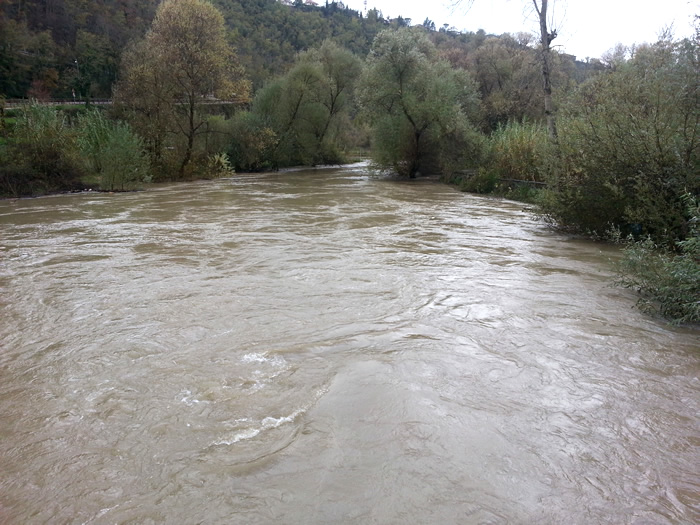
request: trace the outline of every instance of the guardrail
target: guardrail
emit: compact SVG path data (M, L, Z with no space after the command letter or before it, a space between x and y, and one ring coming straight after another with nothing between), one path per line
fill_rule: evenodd
M32 103L37 103L41 105L55 106L72 105L112 105L112 99L46 99L42 100L28 99L5 99L4 106L6 109L20 107Z
M42 100L26 99L5 99L4 106L7 109L15 108L35 102L41 105L55 106L72 105L110 105L113 103L112 99L46 99ZM197 105L243 105L249 102L247 99L222 100L213 98L205 98L198 101ZM177 104L187 104L184 101Z

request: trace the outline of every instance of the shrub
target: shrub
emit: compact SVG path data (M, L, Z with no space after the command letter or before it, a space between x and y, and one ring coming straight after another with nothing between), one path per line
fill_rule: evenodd
M687 239L677 243L678 253L662 249L652 241L650 237L637 241L629 238L621 260L616 266L617 277L615 283L620 286L636 290L641 295L637 305L645 312L658 313L675 323L696 323L700 321L700 208L696 199L687 194L684 198L692 215L691 223L691 232Z
M207 178L213 178L228 177L232 176L235 172L226 153L213 154L208 158L207 171Z
M551 179L548 194L543 201L544 212L560 225L581 231L603 233L612 226L636 236L650 236L654 243L671 245L688 233L684 204L678 196L684 192L699 194L700 184L697 168L700 140L700 109L697 76L698 43L686 40L678 43L663 41L651 46L639 47L632 59L603 74L598 75L583 84L563 113L564 117L560 122L560 146L555 175Z
M99 184L101 189L111 191L122 191L135 189L139 183L150 181L149 165L142 141L131 129L127 123L109 120L98 110L92 110L80 117L78 123L78 141L80 150L92 172L99 176Z
M476 174L461 181L460 188L463 191L483 194L492 193L497 189L499 182L499 176L492 171L483 168L478 170Z
M3 193L11 196L35 195L82 188L81 178L85 173L78 154L74 133L67 124L63 113L49 107L31 104L22 108L15 123L14 134L10 139L6 148L1 176Z
M277 144L277 137L272 128L268 126L264 118L252 112L242 112L234 117L232 125L232 141L229 147L228 154L232 164L237 171L260 171L276 167L274 160L274 150Z
M543 182L545 178L547 159L551 153L546 128L540 124L510 122L504 126L499 127L488 139L488 153L487 164L490 170L498 174L500 178L526 181Z

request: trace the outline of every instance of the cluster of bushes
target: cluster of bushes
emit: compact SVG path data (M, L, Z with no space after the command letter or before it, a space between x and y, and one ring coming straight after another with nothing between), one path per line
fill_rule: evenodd
M643 311L664 316L676 323L700 323L700 207L696 198L688 194L684 198L692 218L689 222L690 232L685 240L676 242L673 251L657 245L648 237L639 240L629 237L621 241L626 244L622 259L616 264L617 284L623 287L633 289L640 294L638 305Z
M109 120L98 110L92 109L69 116L64 111L32 103L22 108L14 120L12 133L0 148L0 195L16 197L91 188L113 191L133 189L139 184L150 180L149 166L141 140L126 123Z
M700 192L700 173L698 169L700 150L700 88L698 82L699 40L687 39L679 42L667 40L635 49L628 60L619 60L607 71L590 78L561 103L558 122L558 141L552 144L541 124L533 123L512 123L500 128L486 139L486 159L477 174L462 183L467 191L494 192L517 197L508 178L547 184L540 190L526 192L526 198L537 202L544 217L562 229L604 238L626 238L627 247L619 267L619 284L637 289L641 294L640 306L681 322L697 322L700 297L700 258L697 223L698 217L696 199Z
M700 43L687 40L676 43L665 41L638 49L631 60L620 64L608 74L598 76L583 84L564 110L561 126L560 164L553 176L551 194L544 209L560 224L601 233L612 226L638 236L649 236L659 244L669 245L686 237L689 232L687 209L681 197L687 193L697 195L700 190L700 176L697 168L700 152L700 92L698 86L698 59Z
M478 156L479 168L467 173L467 176L460 175L452 176L450 180L458 184L463 191L486 194L497 194L504 197L533 203L537 201L541 190L546 183L548 171L551 165L552 147L547 138L547 130L542 124L530 122L519 123L512 121L499 127L490 135L480 140Z

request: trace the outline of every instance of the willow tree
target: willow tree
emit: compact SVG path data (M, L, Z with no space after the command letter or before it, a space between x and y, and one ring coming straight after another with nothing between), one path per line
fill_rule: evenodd
M362 67L361 62L355 55L331 41L327 40L318 48L301 53L290 71L258 92L252 110L268 123L277 137L274 153L274 162L280 165L301 164L337 163L342 161L342 151L349 127L349 116L352 95Z
M165 0L159 6L151 28L142 42L136 44L123 58L122 75L115 97L121 105L142 117L135 127L145 126L156 156L160 154L163 137L169 133L179 135L185 142L179 168L181 177L192 159L196 137L206 132L206 117L203 106L214 101L244 101L248 99L250 88L235 54L228 42L223 15L207 0Z
M462 151L459 155L468 154L468 139L471 128L467 115L478 100L475 84L465 71L453 69L448 62L438 58L436 49L421 30L410 28L383 31L375 39L359 84L359 100L364 115L373 128L373 156L376 164L383 168L390 168L401 174L413 178L420 172L439 171L448 172L456 162L455 152ZM453 147L459 143L465 147Z

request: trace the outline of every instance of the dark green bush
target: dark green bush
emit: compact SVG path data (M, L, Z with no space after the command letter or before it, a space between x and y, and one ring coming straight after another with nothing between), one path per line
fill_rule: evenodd
M236 171L261 171L277 167L274 157L274 152L278 142L276 134L263 117L255 113L249 112L241 112L233 118L231 128L232 139L228 152L229 159Z
M542 204L545 214L562 226L580 231L602 234L612 227L637 236L650 236L655 244L670 245L688 235L688 226L683 203L679 196L686 192L696 195L700 192L700 177L697 166L700 149L700 89L697 82L698 42L686 40L678 43L663 41L651 46L640 47L629 61L584 83L564 110L560 125L560 147Z
M482 194L493 193L497 188L499 184L499 178L497 174L486 169L479 169L473 176L463 179L460 185L460 189L463 191Z
M616 285L636 290L640 295L638 306L645 312L660 314L675 323L700 323L700 209L697 202L693 197L686 195L683 200L688 203L692 214L691 231L687 239L677 243L675 252L659 247L649 237L638 241L629 238L621 260L616 266L617 276Z
M24 107L17 118L13 135L10 139L3 154L4 158L0 172L0 190L4 195L14 196L37 195L55 192L79 189L83 187L81 180L85 173L76 145L75 135L67 124L63 114L49 107L32 104Z

